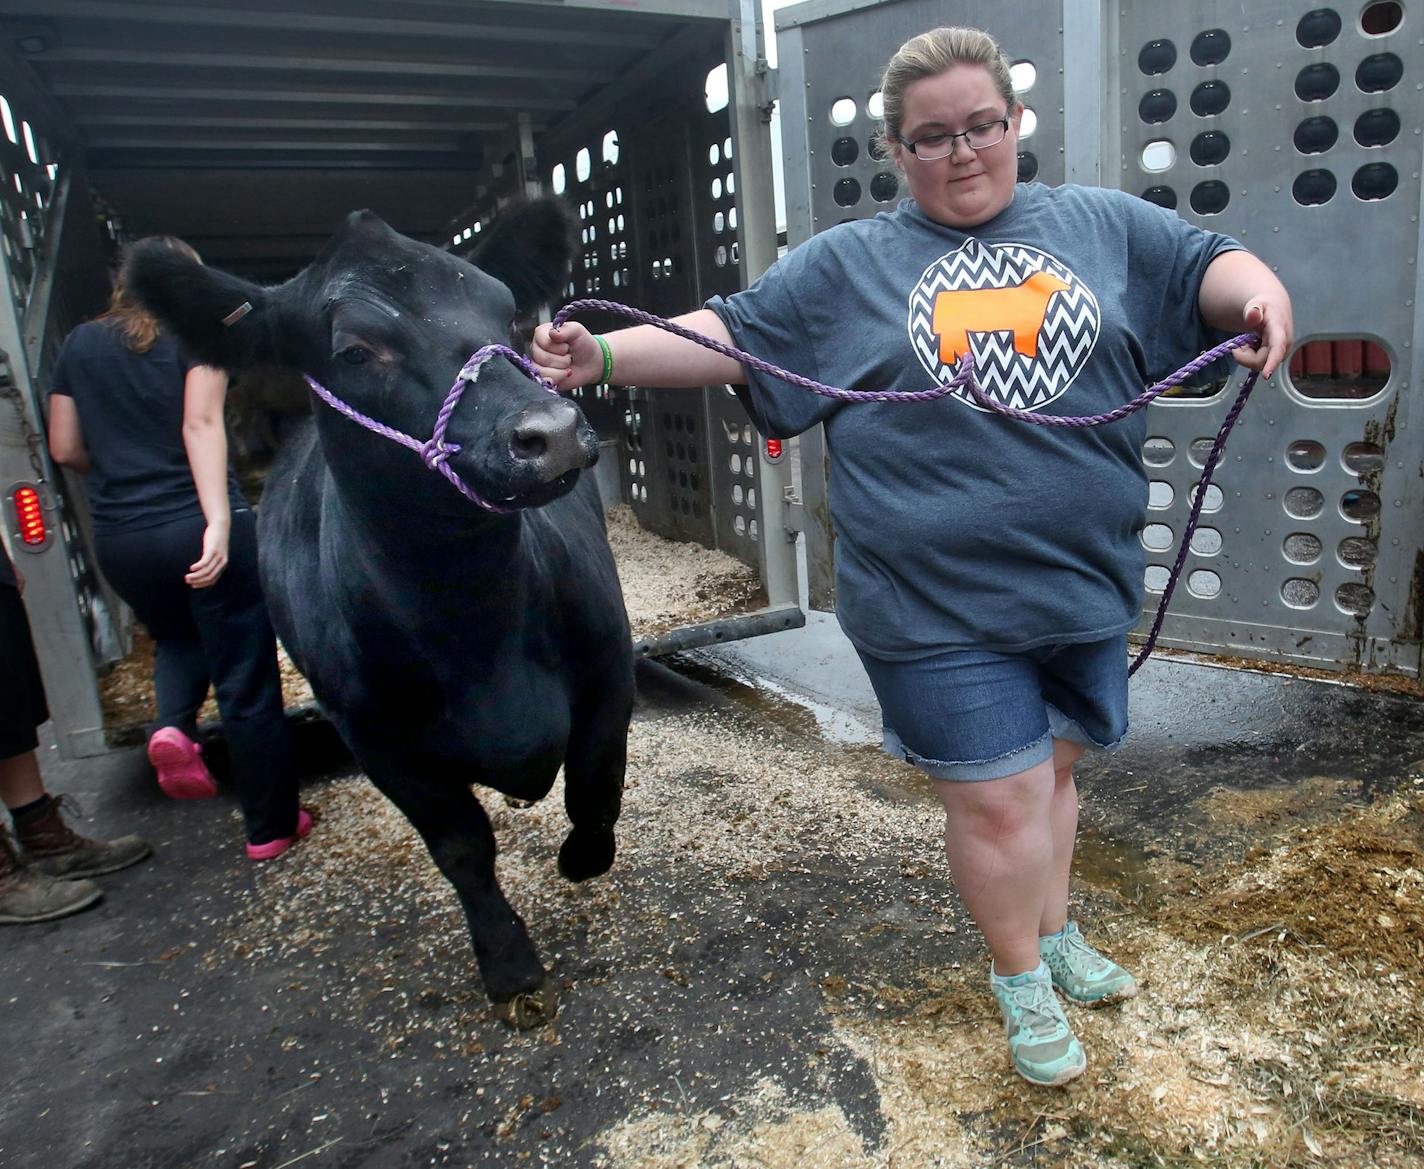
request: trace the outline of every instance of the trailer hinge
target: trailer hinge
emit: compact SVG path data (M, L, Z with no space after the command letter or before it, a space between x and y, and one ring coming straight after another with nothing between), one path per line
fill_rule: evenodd
M805 527L803 505L793 486L787 485L783 492L783 526L788 542L794 543Z
M760 109L762 120L770 124L775 103L780 97L780 74L779 69L771 67L765 58L758 58L756 65L756 71L762 83L758 95L762 102Z

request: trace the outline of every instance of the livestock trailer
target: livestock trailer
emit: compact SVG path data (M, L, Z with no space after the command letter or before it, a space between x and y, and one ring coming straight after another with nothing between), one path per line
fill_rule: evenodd
M260 280L281 280L308 261L347 211L370 206L401 232L459 251L469 248L499 208L524 193L558 193L577 210L581 243L566 298L600 297L670 317L746 285L776 257L780 200L789 247L834 224L889 208L900 195L893 168L873 148L879 70L901 40L941 23L980 25L1009 51L1025 113L1020 179L1116 186L1242 240L1276 268L1295 299L1299 345L1287 373L1255 391L1206 499L1161 643L1201 653L1350 672L1418 675L1420 660L1420 501L1424 446L1411 430L1413 353L1418 352L1424 40L1413 4L1374 1L1340 8L1289 0L1242 4L890 0L814 0L777 10L772 42L752 0L431 0L394 6L334 0L239 4L209 0L0 0L0 266L0 473L8 541L31 584L27 596L63 753L102 752L112 740L96 681L128 648L127 616L94 567L81 483L50 466L42 438L48 365L67 330L101 306L116 245L159 230L188 238L211 264ZM754 601L640 637L639 652L655 654L798 626L801 595L817 610L834 607L824 442L814 431L787 445L761 440L726 386L694 392L603 385L578 396L605 447L600 485L642 532L743 563L759 583ZM1144 630L1161 595L1207 453L1243 376L1238 371L1154 403L1142 455L1150 483Z

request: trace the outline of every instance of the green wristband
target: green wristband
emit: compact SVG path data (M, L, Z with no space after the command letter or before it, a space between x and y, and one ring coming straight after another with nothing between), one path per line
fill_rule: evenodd
M611 382L613 370L613 359L611 350L603 335L593 335L602 352L603 360L603 367L601 381L606 384Z

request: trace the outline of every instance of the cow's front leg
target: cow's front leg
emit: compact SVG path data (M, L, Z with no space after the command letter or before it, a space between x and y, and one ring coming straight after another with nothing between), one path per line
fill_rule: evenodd
M507 901L495 878L496 840L487 814L470 789L445 779L390 777L367 765L372 781L405 815L423 839L438 868L455 889L466 914L474 952L486 992L498 1016L519 1027L533 1026L552 1018L555 1008L553 990L521 918Z
M621 669L605 679L574 709L565 764L565 804L572 828L559 850L559 870L569 880L580 881L606 873L613 863L616 848L614 830L620 811L626 764L627 735L634 695L631 661L625 674Z

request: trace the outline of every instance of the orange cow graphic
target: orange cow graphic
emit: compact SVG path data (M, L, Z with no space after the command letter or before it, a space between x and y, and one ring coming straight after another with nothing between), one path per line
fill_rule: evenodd
M1054 293L1068 289L1069 284L1045 271L1037 271L1019 285L992 288L942 291L935 296L933 328L940 341L940 361L951 365L969 353L969 333L1012 331L1015 352L1031 358L1036 356L1039 332L1045 319L1048 303Z

